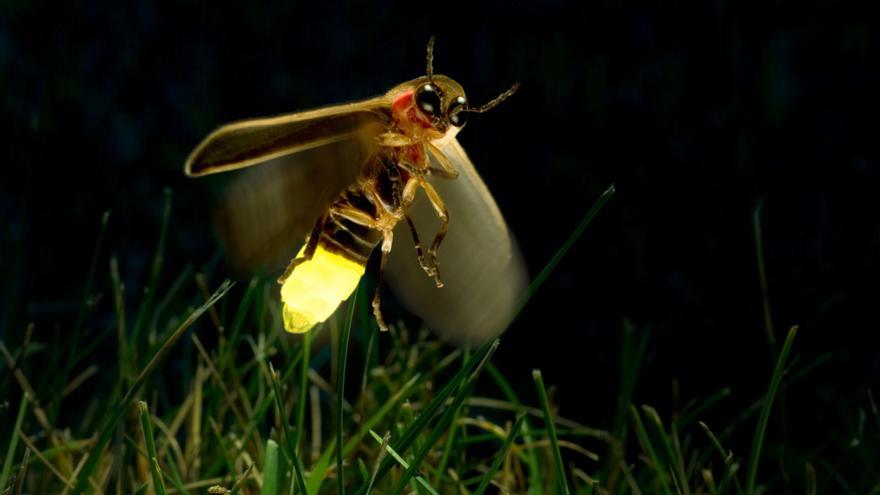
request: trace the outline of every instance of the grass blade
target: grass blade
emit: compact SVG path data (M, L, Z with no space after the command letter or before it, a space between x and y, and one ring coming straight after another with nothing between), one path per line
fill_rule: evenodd
M523 309L531 298L546 280L570 249L583 233L586 228L601 210L616 191L615 187L612 183L603 193L581 220L572 233L538 275L531 282L519 304L516 313L517 314Z
M287 454L293 464L295 479L301 494L305 495L307 493L305 481L303 477L303 467L296 451L296 438L291 436L284 413L283 402L281 398L280 388L274 368L270 361L269 366L276 406L286 441L287 449Z
M497 345L495 341L486 343L474 353L461 369L456 374L436 395L404 433L399 441L392 446L394 451L403 452L411 446L415 439L428 424L435 414L450 396L484 360L491 350ZM385 459L377 474L377 481L381 480L391 468L391 460ZM356 491L357 495L362 495L367 487L363 486Z
M665 495L672 495L672 490L668 483L665 466L660 460L655 450L639 413L635 407L631 403L630 408L631 415L635 426L635 430L641 442L643 447L651 461L655 470L662 489Z
M642 408L643 412L651 419L661 440L661 445L669 463L674 469L672 473L681 493L685 495L690 495L690 490L687 481L683 460L676 454L670 441L670 436L667 432L656 410L652 407L644 405Z
M552 448L557 479L557 484L564 495L568 495L570 491L557 436L554 421L551 414L549 402L546 391L541 372L536 369L532 373L535 384L544 415L545 423Z
M261 489L261 495L278 495L280 486L279 452L278 445L273 439L267 439L265 457L265 461L263 473L263 481Z
M158 455L156 450L155 441L152 429L151 421L147 403L139 400L138 405L140 412L140 417L143 434L147 451L147 456L150 463L154 493L157 495L168 495L165 487L162 474L158 462Z
M730 396L732 391L728 386L719 391L700 402L700 404L695 407L690 411L681 415L675 422L678 427L682 428L688 425L717 403L722 400Z
M339 346L338 370L337 375L336 400L336 453L338 486L337 491L340 495L345 495L345 488L343 462L343 413L344 393L345 375L350 336L359 288L355 290L354 297L350 299L347 316Z
M378 454L367 486L366 495L370 495L378 470L388 451L387 447L388 447L390 440L390 433L386 433L382 440L379 453ZM372 430L369 431L373 434Z
M755 492L758 465L762 449L764 437L769 419L771 408L784 374L786 362L798 330L798 326L793 326L789 331L779 355L763 405L754 435L747 473L747 479L745 493L751 495Z
M525 444L525 449L529 471L530 485L536 488L540 486L540 463L533 444L532 434L533 432L528 419L525 419L522 425L522 433ZM508 400L519 410L525 410L522 403L511 385L496 367L491 363L487 363L487 370Z
M72 340L68 352L68 358L62 371L60 379L61 383L66 383L68 377L71 371L76 364L76 359L82 325L85 320L85 317L91 305L92 298L91 294L100 253L110 216L110 210L106 210L102 216L101 220L101 224L95 248L92 257L84 289L83 296L76 322L72 334ZM53 419L57 414L60 400L57 404L53 404Z
M349 456L357 448L364 437L402 401L418 390L418 386L424 383L426 376L417 373L398 391L390 398L364 422L360 426L357 432L348 440L343 449L343 456ZM333 440L317 462L313 465L308 485L310 495L316 494L321 483L325 476L334 452L335 440ZM382 458L377 463L382 464ZM363 487L357 491L362 492Z
M388 444L387 437L384 439L370 429L370 435L385 448L386 452L391 455L393 460L395 461L407 470L411 470L411 465L405 461L399 453ZM414 479L418 483L432 495L439 495L437 491L420 475L416 475ZM375 472L374 474L373 481L366 487L371 490L375 480Z
M303 356L301 364L300 385L299 390L300 394L296 406L296 427L294 432L293 443L294 452L297 451L304 428L305 422L306 399L309 385L308 374L310 367L310 356L315 329L306 333L303 338Z
M428 453L438 441L440 436L448 429L454 417L456 417L461 406L464 400L469 394L476 379L499 345L499 340L496 339L491 346L476 368L462 385L459 389L451 404L447 408L428 438L418 451L413 459L409 468L407 468L399 483L395 493L400 494L421 463Z
M250 464L245 470L239 478L234 484L232 489L228 495L238 495L247 478L254 466L254 464ZM271 440L270 438L266 441Z
M31 450L26 447L24 451L23 458L19 466L19 471L16 476L15 487L14 485L13 495L21 495L27 475L29 465L30 461L30 456Z
M163 191L165 196L164 201L164 205L158 241L151 267L149 280L146 290L145 298L140 307L133 327L131 340L136 343L146 321L151 310L152 311L158 288L161 273L161 269L164 261L164 253L170 219L172 203L172 190L167 187Z
M6 488L11 470L19 435L27 407L28 398L26 393L23 393L10 440L0 476L0 492Z
M475 495L482 495L488 487L495 474L500 467L510 447L516 438L524 421L526 416L524 413L520 413L515 423L500 449L497 453L489 469L474 494Z
M764 323L767 341L772 356L776 354L776 339L771 316L769 301L769 295L766 276L766 270L764 257L763 238L761 217L764 201L763 197L756 206L753 212L753 224L756 256L762 300L762 304Z

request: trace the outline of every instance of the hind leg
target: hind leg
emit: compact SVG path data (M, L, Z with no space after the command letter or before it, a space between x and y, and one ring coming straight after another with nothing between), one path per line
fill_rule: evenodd
M381 290L383 283L383 279L384 273L393 242L393 230L383 230L383 240L381 248L381 258L377 285L372 302L374 317L381 331L387 331L388 329L380 309L381 301Z

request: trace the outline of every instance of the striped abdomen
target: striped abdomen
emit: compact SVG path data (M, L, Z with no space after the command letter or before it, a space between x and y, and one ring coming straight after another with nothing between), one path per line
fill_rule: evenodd
M366 197L363 192L350 189L343 192L330 208L326 221L322 230L319 245L325 249L360 264L366 264L371 252L382 238L382 232L369 226L360 224L346 217L340 212L351 209L357 210L366 214L371 218L376 219L376 208Z
M376 205L357 184L342 193L330 207L320 232L320 236L313 257L298 265L283 283L281 291L285 327L289 332L302 333L330 317L342 301L348 298L354 290L363 274L371 252L383 238L383 231L375 226L354 220L344 212L357 210L372 221L387 218L401 207L400 200L406 179L405 174L390 157L380 155L373 163L378 169L364 182L375 190L380 204ZM304 257L307 246L297 254L297 258Z

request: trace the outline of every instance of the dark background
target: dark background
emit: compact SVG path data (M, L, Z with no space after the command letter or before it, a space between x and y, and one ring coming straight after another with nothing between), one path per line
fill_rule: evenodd
M0 119L2 174L0 185L0 336L16 341L25 321L37 321L37 333L75 316L102 212L112 210L106 247L118 256L127 287L143 287L158 233L165 185L175 191L164 273L175 274L186 264L205 265L217 256L209 219L215 185L182 177L185 154L214 126L231 120L296 110L371 96L423 73L425 42L436 34L435 69L460 81L474 102L489 100L516 80L523 86L515 97L486 115L473 117L459 138L497 199L519 241L533 276L549 260L600 193L613 183L619 190L504 338L496 360L531 398L530 369L541 367L565 415L601 427L615 414L621 332L627 320L639 332L652 332L636 399L672 411L672 381L677 378L682 401L732 386L733 396L711 418L722 424L765 392L772 364L764 329L752 220L762 198L769 294L778 341L791 324L802 325L795 350L801 365L827 353L829 360L787 394L793 443L805 448L848 438L869 388L880 380L880 354L876 346L880 236L876 141L878 32L866 12L831 2L676 2L662 8L583 2L472 2L465 6L436 2L348 6L308 2L277 2L232 6L214 2L33 2L4 0L0 2ZM110 286L105 252L98 270L98 290ZM96 310L112 316L109 297ZM733 447L750 445L746 433Z

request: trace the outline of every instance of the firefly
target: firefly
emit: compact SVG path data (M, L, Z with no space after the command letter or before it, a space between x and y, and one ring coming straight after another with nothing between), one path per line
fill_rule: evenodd
M433 71L433 38L428 42L425 75L403 83L375 98L272 117L251 119L223 125L207 136L192 152L185 162L185 175L195 177L246 168L228 189L219 207L218 228L233 265L247 270L276 268L283 258L290 260L279 279L284 327L290 333L304 333L329 318L354 291L374 250L379 247L378 284L372 299L373 314L380 329L388 329L381 308L381 289L386 276L399 300L424 320L428 327L455 342L474 346L500 332L509 324L526 281L524 262L498 206L456 137L471 115L487 112L515 93L517 84L483 105L471 105L460 83ZM434 237L424 246L421 235L430 226Z

